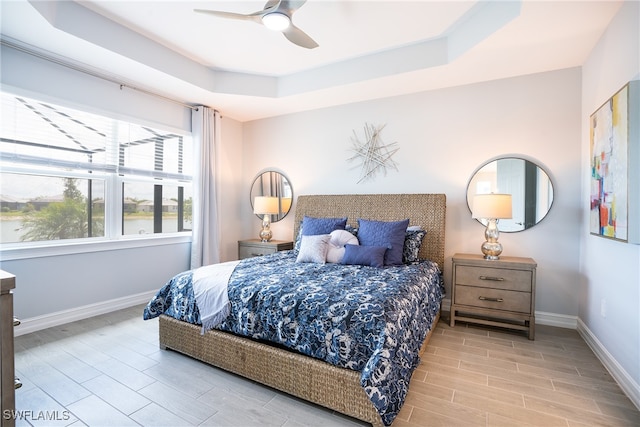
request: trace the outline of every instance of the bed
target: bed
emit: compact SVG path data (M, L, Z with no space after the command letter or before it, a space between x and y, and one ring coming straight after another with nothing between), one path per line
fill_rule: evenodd
M329 363L320 357L313 357L255 337L249 338L222 330L214 329L203 332L202 325L187 322L164 314L159 314L159 339L161 348L174 350L226 370L306 400L378 426L390 425L402 404L404 394L388 414L381 409L380 399L372 396L371 387L367 387L363 379L369 367L334 364ZM419 259L430 261L415 263L415 268L442 270L444 260L444 246L446 198L444 194L380 194L376 195L302 195L297 198L294 223L294 236L298 237L303 217L325 218L348 217L348 226L357 227L359 218L381 221L397 221L409 218L409 224L426 230L426 236L419 250ZM426 324L417 347L406 345L410 371L403 381L406 393L411 374L439 318L439 308L443 292L440 274L439 286L442 293L437 293L431 288L432 301L421 301L420 307L430 307L430 313L424 313L412 321L420 320ZM293 254L279 253L251 262L262 263L263 269L295 257L295 252ZM391 273L396 267L383 268ZM327 269L339 269L328 264Z

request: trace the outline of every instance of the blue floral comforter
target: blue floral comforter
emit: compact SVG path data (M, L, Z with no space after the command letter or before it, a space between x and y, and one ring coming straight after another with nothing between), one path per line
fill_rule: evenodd
M283 251L271 255L242 260L234 270L228 285L231 313L218 329L253 338L277 343L306 355L320 359L337 366L361 372L361 384L386 425L390 425L399 411L407 394L412 373L419 362L418 351L438 312L444 292L441 273L436 264L430 261L422 261L409 265L381 268L353 265L297 263L294 251ZM143 316L147 320L163 314L194 324L200 324L200 318L191 286L192 270L178 274L162 287L145 308Z

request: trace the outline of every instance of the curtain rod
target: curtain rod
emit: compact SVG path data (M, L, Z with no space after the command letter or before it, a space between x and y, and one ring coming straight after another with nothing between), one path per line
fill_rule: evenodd
M190 105L180 101L165 96L160 94L143 89L121 82L110 76L96 72L54 57L28 48L20 44L7 40L4 37L0 38L0 43L7 46L28 54L57 64L110 82L119 85L120 89L127 88L174 103L198 112L198 107Z

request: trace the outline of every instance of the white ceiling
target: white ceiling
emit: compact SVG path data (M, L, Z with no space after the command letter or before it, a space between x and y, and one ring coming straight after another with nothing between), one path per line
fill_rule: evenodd
M245 1L169 1L165 0L117 1L55 1L1 0L1 30L3 39L45 51L85 67L118 77L122 82L191 104L204 104L218 109L223 115L244 121L335 105L572 67L581 65L621 5L621 1L542 1L538 0L512 1L354 1L309 0L293 14L293 22L320 45L314 49L304 49L289 42L283 35L252 22L229 20L193 12L194 8L250 13L263 9L265 2Z

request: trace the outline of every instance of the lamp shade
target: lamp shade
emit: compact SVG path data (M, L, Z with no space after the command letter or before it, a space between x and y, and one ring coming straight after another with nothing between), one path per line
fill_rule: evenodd
M512 218L512 196L509 194L478 194L473 197L472 218L483 219L507 219Z
M254 199L254 214L260 215L273 214L279 214L279 205L277 197L273 197L259 196Z
M284 214L288 213L291 207L292 202L292 198L290 197L284 197L282 198L281 199L281 208L282 212L280 213Z

